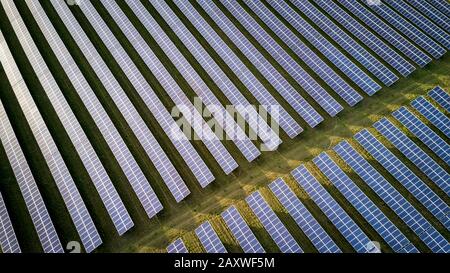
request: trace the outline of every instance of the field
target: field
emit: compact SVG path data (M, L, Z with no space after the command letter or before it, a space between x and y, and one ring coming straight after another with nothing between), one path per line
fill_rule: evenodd
M205 220L210 220L229 252L241 252L240 248L218 215L230 205L236 205L257 237L268 252L279 252L277 247L243 200L248 194L260 189L266 199L305 251L315 252L314 247L271 193L265 186L279 177L283 177L342 249L351 253L352 248L289 175L290 171L301 164L306 164L344 208L373 240L382 242L382 251L393 252L382 239L343 197L313 166L309 161L323 151L327 151L342 140L350 140L355 133L372 125L376 121L421 95L437 85L450 91L450 55L448 54L389 87L385 87L371 98L362 94L365 99L354 107L350 107L331 91L327 89L346 108L337 117L331 118L323 111L319 112L327 119L317 127L312 130L279 95L265 82L271 92L306 131L293 140L285 134L281 135L283 143L276 152L265 152L254 162L248 163L231 141L223 142L241 167L227 177L201 142L193 141L196 149L216 176L216 180L204 190L199 186L164 132L159 126L109 52L77 7L71 8L80 23L152 131L191 190L191 195L177 204L118 110L48 1L40 1L66 45L141 167L164 206L164 210L151 220L147 218L120 168L66 75L45 40L24 1L15 1L34 39L58 83L114 183L135 223L135 227L123 236L118 236L110 219L83 166L47 97L26 58L8 20L0 19L0 27L30 90L69 168L104 241L98 252L163 252L170 242L181 236L191 252L201 252L202 248L193 230ZM63 245L70 241L79 240L46 164L5 75L4 71L0 68L0 98L6 109L51 215ZM24 252L42 252L37 236L9 164L0 164L0 189L10 210L10 216ZM174 106L163 89L99 2L93 1L95 6L168 109ZM186 82L132 13L122 1L118 3L189 97L194 99L194 93ZM449 240L450 234L419 202L359 146L355 145L384 176ZM422 252L429 251L413 232L386 206L380 206L381 210L395 223ZM230 104L198 63L191 58L187 58L224 105ZM344 169L350 176L376 204L384 203L348 168ZM414 166L406 163L417 174L450 206L450 199ZM236 82L249 100L256 104L256 100L248 93L231 70L223 63L229 77ZM188 51L166 25L165 29L181 51L188 57ZM286 75L291 84L318 110L317 104L309 98L297 83ZM163 27L164 23L149 3L145 5ZM424 146L420 145L449 172L449 167ZM287 74L265 51L258 46L261 51L282 73ZM7 162L5 151L0 146L0 162ZM259 78L264 80L241 54L242 59ZM0 18L6 18L4 10L0 7ZM397 156L407 162L404 156L392 149ZM383 139L383 143L392 148L390 144ZM183 21L188 21L179 14Z

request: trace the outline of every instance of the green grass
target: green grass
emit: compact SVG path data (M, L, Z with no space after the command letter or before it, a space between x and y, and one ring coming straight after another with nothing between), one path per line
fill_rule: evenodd
M382 242L383 250L392 251L368 224L312 165L309 161L321 152L326 151L342 140L351 138L357 132L402 106L437 85L450 91L450 54L401 80L391 87L385 88L372 97L365 96L364 100L353 108L348 107L335 118L328 117L324 111L319 112L327 119L315 129L310 129L286 103L280 99L282 104L300 123L305 130L298 138L290 139L283 133L282 138L284 142L277 152L265 153L253 163L248 163L230 141L223 142L241 166L229 176L225 176L201 142L195 140L194 145L217 177L216 181L205 189L201 189L173 146L100 39L77 7L72 7L75 16L155 136L185 180L192 193L182 202L177 204L118 110L48 1L40 1L75 60L163 203L165 209L153 219L148 219L118 165L87 112L81 101L57 62L56 58L50 50L23 1L15 1L42 54L53 73L65 96L108 171L136 225L131 231L120 237L115 232L104 208L84 168L44 92L32 70L7 20L0 20L0 27L5 36L28 86L67 164L104 240L98 252L161 252L173 240L181 235L191 252L203 250L193 231L203 221L210 220L229 251L239 252L240 248L218 215L230 205L236 205L267 251L272 252L280 251L243 200L248 194L259 189L289 230L306 251L315 251L313 246L265 185L282 176L344 251L351 252L352 248L289 175L291 170L304 163L320 180L341 205L352 215L359 225L370 237ZM63 243L79 239L46 165L4 74L0 70L0 97L6 108L15 130ZM26 245L25 250L33 252L41 250L11 170L3 165L0 169L0 190L5 193L8 207L14 206L17 210L12 211L12 219L22 245ZM111 28L146 79L168 108L173 106L161 86L99 3L95 3L95 7ZM193 92L145 29L122 2L117 2L189 97L194 97ZM215 84L159 16L154 17L223 104L230 104ZM364 153L372 164L450 240L450 234L414 198L372 158ZM383 205L380 209L424 252L428 248L406 227L390 209ZM333 157L372 200L378 204L384 204L355 174L331 153ZM450 199L415 167L409 163L406 164L450 205ZM221 66L251 102L256 102L231 70L221 61ZM288 81L313 105L317 106L293 79L287 76ZM232 48L251 70L255 70L237 49ZM424 149L448 170L444 163L421 144ZM272 63L276 63L261 47L256 46ZM154 16L156 11L146 1L145 6ZM214 55L213 49L201 38L201 42ZM5 160L5 153L0 148L0 160ZM406 162L405 158L394 149L394 153ZM7 18L3 11L0 7L0 18ZM269 91L279 99L274 89L269 87ZM385 139L380 138L388 147L393 148ZM283 74L287 73L279 66L275 66ZM359 152L363 152L360 146L355 145ZM331 94L344 104L336 95Z

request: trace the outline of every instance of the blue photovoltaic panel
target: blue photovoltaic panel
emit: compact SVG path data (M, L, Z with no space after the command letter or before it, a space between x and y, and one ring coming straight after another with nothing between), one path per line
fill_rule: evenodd
M278 135L272 130L266 122L252 106L248 100L244 97L235 84L227 76L217 63L208 53L189 30L172 10L164 1L154 0L149 0L153 6L165 20L178 37L188 49L192 55L205 70L226 97L236 108L236 110L247 122L252 131L257 134L264 143L266 149L275 150L282 142Z
M63 253L64 250L59 239L54 226L32 173L17 139L2 103L0 102L0 142L3 146L13 171L30 216L32 220L43 249L45 253ZM0 41L4 40L2 35L0 32Z
M429 2L444 14L449 17L450 17L450 5L447 0L428 0Z
M415 67L387 44L374 34L347 12L338 5L332 1L326 0L312 0L318 5L340 24L344 27L374 52L395 69L402 75L406 77L415 70Z
M196 94L202 101L215 119L226 133L228 138L233 141L249 162L252 161L260 155L260 152L250 139L246 136L244 131L239 127L217 98L189 62L182 54L175 45L140 1L135 1L127 0L126 2L141 22L166 54L172 61L179 71L183 76Z
M201 186L205 187L215 179L213 174L188 139L148 82L140 72L138 68L113 34L106 23L98 13L90 1L82 1L77 5L101 38L105 45L109 48L111 53L139 95L158 123L166 133L169 139L194 175ZM148 201L142 202L146 210L158 212L162 206L153 190L147 181L142 181L138 186L146 190L140 191L139 197L150 199Z
M215 22L252 63L280 94L293 108L311 127L314 127L324 119L321 116L290 84L255 47L225 15L212 1L197 1Z
M266 110L270 114L273 116L277 116L276 121L284 131L288 134L290 138L294 138L304 130L300 126L278 102L263 85L252 73L226 43L188 1L175 0L174 2L183 13L222 59L232 71L236 72L235 74L247 89Z
M449 50L450 48L450 35L445 31L431 21L415 9L402 0L385 0L385 2L395 9L403 16L412 22L423 31Z
M450 166L450 147L445 141L426 125L408 110L404 106L393 113L393 116L407 128L419 139L435 153L444 161Z
M324 88L295 61L250 15L241 7L237 1L222 0L221 2L250 34L283 68L323 109L331 116L334 116L344 108L331 96L327 92Z
M364 3L373 10L380 16L401 32L407 37L425 50L435 58L439 58L446 53L446 49L442 47L432 39L424 33L394 11L388 6L382 3L379 5L371 5L366 2Z
M141 58L159 82L165 91L169 96L180 111L189 125L194 131L222 169L228 175L239 166L237 163L216 135L206 123L201 114L184 92L150 47L115 1L109 1L101 0L101 2L116 23L126 36L128 40L133 41L132 45Z
M27 0L26 3L33 15L41 31L47 40L50 46L77 93L83 102L113 154L125 174L130 174L126 177L130 180L139 177L143 177L143 173L111 120L72 57L39 3L39 2ZM119 234L122 235L134 226L134 224L118 193L113 184L109 179L105 170L96 170L84 163L87 169L91 172L99 173L103 178L101 180L99 176L91 176L93 182ZM94 154L93 148L88 145L74 145L83 160L90 158L83 153ZM85 135L78 133L78 135L71 130L67 130L71 139L75 144L77 140L83 143L88 142ZM98 158L93 157L90 164L95 165L99 165L100 163ZM76 132L82 129L73 122ZM58 94L56 88L54 94Z
M421 96L411 102L411 105L421 114L437 128L448 137L450 138L450 120L445 114L440 111L429 102L425 98ZM447 153L449 152L447 149Z
M207 253L227 253L227 252L224 246L220 240L220 239L209 222L210 221L206 221L195 230L195 232L200 241L205 249Z
M385 137L425 174L427 176L448 195L450 196L450 184L447 182L450 181L450 175L410 139L387 119L385 118L375 123L373 126Z
M78 46L85 56L89 56L87 60L126 121L128 125L142 146L177 202L185 198L190 192L183 180L156 139L143 120L121 86L99 54L92 43L71 12L66 4L60 1L51 1L52 4L59 16L71 34Z
M437 9L432 5L426 1L422 0L406 0L406 1L420 11L420 12L424 14L434 22L448 32L450 32L450 24L449 17L448 17L439 10Z
M356 209L396 253L417 253L419 252L411 243L407 238L366 195L343 171L331 158L328 154L322 153L312 160L321 171Z
M372 243L368 237L354 221L333 198L309 171L303 165L290 172L295 179L333 224L352 246L357 253L366 253L370 251L368 246Z
M221 215L231 232L238 242L241 247L245 253L265 253L264 249L258 240L242 217L237 209L233 206L224 211Z
M257 217L271 237L280 249L282 253L303 253L303 251L284 225L259 192L254 192L246 198L246 201L253 212Z
M292 3L303 13L336 42L354 58L381 81L386 85L389 86L398 80L398 77L383 64L338 26L307 0L293 0Z
M10 51L6 43L7 42L3 42L0 56L2 65L5 67L5 71L18 101L48 166L69 213L75 227L85 248L86 252L91 252L102 243L101 238L79 192L67 167L34 101L32 96L25 83ZM11 1L3 0L1 2L8 17L12 20L12 24L18 37L23 43L23 48L28 56L33 56L33 61L36 53L40 55L37 47L30 48L30 45L34 43L31 36L28 32L22 19L17 9ZM45 65L45 61L41 59L39 63L35 63L35 67L41 67L41 65ZM41 77L49 76L49 69L47 73L41 74ZM55 87L56 83L54 81L52 87Z
M450 251L450 244L403 196L374 168L347 142L343 141L333 148L335 152L352 168L377 195L401 218L430 249L435 253L446 253Z
M16 236L5 204L2 196L0 192L0 247L3 253L22 253Z
M307 209L300 200L284 181L284 180L280 178L269 184L269 187L277 198L286 209L298 225L320 253L341 253L340 249L332 239L320 225L311 213Z
M178 238L178 239L171 243L167 248L167 252L170 253L188 253L188 251L182 239L180 238Z
M284 1L268 0L268 3L280 14L303 36L333 64L339 69L366 93L372 95L381 89L381 86L372 79L336 47L324 37L312 26L297 13ZM359 97L357 94L355 98L350 94L345 94L348 96L347 100L354 100Z
M367 130L364 130L355 135L356 140L394 177L418 200L448 229L450 229L450 219L448 215L450 212L450 207L436 194L418 177L403 163Z
M338 0L341 4L349 10L353 15L358 17L362 21L373 30L402 52L417 64L422 67L432 61L432 58L419 49L391 27L385 23L379 18L358 2L353 0Z
M434 88L427 94L443 108L448 112L450 112L450 95L440 87L438 86Z
M331 68L313 51L305 44L285 25L262 3L258 1L245 1L245 4L252 9L255 14L305 63L320 77L340 96L351 106L353 106L358 102L362 100L362 97L343 79Z

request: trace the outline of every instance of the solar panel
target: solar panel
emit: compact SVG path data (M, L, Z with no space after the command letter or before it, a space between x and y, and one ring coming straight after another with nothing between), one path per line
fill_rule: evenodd
M388 120L385 118L372 125L385 137L425 174L428 177L450 197L450 186L448 182L450 179L450 175L410 139Z
M200 241L205 249L207 253L227 253L227 252L224 246L220 240L220 239L208 221L206 221L195 230L195 232Z
M429 96L443 108L448 112L450 112L450 95L440 87L438 86L434 88L428 93Z
M312 160L321 171L356 209L396 253L417 253L419 252L411 243L408 239L386 216L346 174L343 171L331 158L327 153L322 153Z
M324 119L320 115L289 83L272 65L252 44L212 1L197 1L221 29L233 42L279 93L308 124L312 127L314 127Z
M307 209L300 200L284 181L284 180L280 178L268 185L271 190L293 218L298 225L320 253L341 253L340 249L332 239L320 225L311 213Z
M282 253L302 253L303 251L294 238L289 232L275 213L264 199L260 193L257 191L247 197L246 200L247 203L253 212L257 217L271 237L280 249Z
M345 7L355 16L356 16L375 32L386 40L420 66L422 67L432 61L432 59L417 47L407 40L390 26L384 22L379 18L358 2L354 1L344 0L337 0Z
M418 27L424 32L442 45L449 49L450 49L450 35L445 31L435 24L430 20L415 9L402 0L395 0L397 1L389 0L384 0L399 13L413 23Z
M1 62L5 68L6 73L18 101L44 157L56 184L77 230L86 252L91 252L100 245L102 241L98 232L76 186L50 133L23 79L11 53L5 41L2 45ZM33 41L26 28L22 19L13 2L2 0L1 2L9 19L12 19L12 25L18 38L20 37L24 48L30 57L40 52L36 49L31 51L28 45Z
M188 253L188 251L182 239L180 238L179 238L176 240L167 247L167 252L170 253Z
M247 89L266 110L270 114L277 119L276 121L284 131L288 134L290 138L294 138L304 130L300 126L278 102L255 76L251 72L239 58L207 22L195 9L188 1L179 1L175 0L174 2L183 13L222 59L235 74Z
M400 193L374 168L347 142L343 141L333 148L335 152L356 172L373 191L398 215L433 252L438 253L445 253L450 251L450 244Z
M437 128L442 132L448 137L450 138L450 120L445 114L440 111L429 102L425 98L421 96L411 102L411 105L421 114Z
M225 131L229 139L233 141L249 162L251 162L261 154L257 148L245 134L245 133L236 123L217 98L187 60L182 54L147 10L140 1L131 1L127 0L126 2L141 22L166 54L172 61L179 71L187 81L198 97L202 100L206 107L212 114L215 119Z
M449 152L450 150L450 146L440 137L432 130L421 121L414 115L404 107L403 107L393 113L393 116L412 132L417 138L421 141L450 166L450 156Z
M425 50L435 58L439 58L446 53L446 49L445 49L424 33L417 28L412 24L402 17L388 6L382 3L379 5L369 5L366 1L366 6L370 7L374 11L380 16L388 22L402 33L418 45Z
M369 246L371 246L371 241L368 237L353 220L333 198L310 172L304 166L300 166L292 171L291 174L298 183L306 192L314 202L352 246L357 253L366 253L370 251Z
M2 196L0 192L0 247L3 253L22 253L16 236L5 204Z
M264 249L258 240L242 217L237 209L233 206L224 211L221 215L229 229L240 245L245 253L265 253Z
M344 108L331 96L327 92L316 80L312 77L275 41L250 15L235 1L222 0L221 2L233 15L239 22L263 48L267 51L300 86L331 116L334 116Z
M54 8L74 39L76 43L85 56L90 56L86 58L97 76L116 105L148 156L161 176L164 182L168 187L177 202L185 198L190 192L183 180L154 136L147 126L126 94L98 52L65 3L58 1L50 1Z
M99 101L61 39L58 35L51 22L38 2L32 1L25 1L43 34L68 77L89 112L115 157L126 174L129 173L128 179L133 179L144 176L137 163L133 158L131 152L127 149L126 145ZM76 148L82 159L85 158L84 163L91 175L94 184L120 236L134 226L134 224L114 186L107 175L106 170L100 169L96 170L94 166L101 164L97 157L89 158L88 154L94 154L93 146L88 145L76 145L85 147ZM73 143L80 141L83 143L88 143L87 137L81 133L79 125L74 122L68 121L73 124L75 132L71 130L67 130ZM54 89L55 95L61 97L60 91ZM98 172L100 176L94 176L91 173ZM61 101L61 105L67 104ZM72 115L71 119L76 118ZM86 163L87 159L91 162ZM91 163L93 166L86 165ZM55 100L54 105L57 105Z
M20 146L2 103L0 102L0 142L3 146L5 150L26 205L32 220L43 249L47 253L60 253L64 252L54 226L32 173ZM0 40L4 40L2 35L0 32Z
M78 4L78 6L99 35L104 43L109 48L111 53L142 99L155 118L158 123L166 133L169 138L202 187L205 187L214 180L214 176L200 156L180 128L152 88L138 69L114 35L92 5L90 1L83 1ZM152 197L150 202L146 202L151 206L160 207L160 203L157 199ZM145 195L150 194L156 197L153 191L150 187L148 183L144 183L147 189L144 193Z
M381 86L372 79L345 55L338 49L297 13L284 1L277 1L269 0L268 3L280 14L304 37L318 50L332 63L346 75L367 94L372 95L381 89ZM360 98L355 93L355 97L350 96L348 100L354 100ZM261 2L259 5L263 5Z
M440 220L448 230L450 226L450 218L447 217L450 213L450 207L437 195L418 177L403 163L393 154L367 130L363 130L354 136L360 144L394 177L433 214L436 218Z
M312 0L325 11L335 20L344 27L356 37L365 45L368 47L385 61L388 63L402 75L406 77L415 70L415 67L387 44L358 21L351 15L335 3L333 1L323 0Z
M446 16L450 17L450 5L447 1L443 0L428 0L431 4L435 6L438 10L442 11Z
M327 17L318 9L308 1L293 0L292 3L324 32L329 36L355 59L387 86L391 85L398 80L398 77L388 68L377 59L331 20Z
M286 26L267 8L259 2L253 1L245 1L246 5L250 7L253 11L277 36L302 60L338 94L351 106L353 106L363 98L357 96L360 95L318 56L307 46ZM353 94L350 97L349 94Z
M221 69L217 63L207 52L166 3L162 1L150 0L151 3L159 13L165 20L198 62L205 70L226 97L234 106L236 111L248 122L249 126L261 139L268 150L275 150L282 142L278 135L272 130L266 122L256 111L244 96L240 92L234 84Z
M439 10L437 9L432 5L426 1L420 0L406 0L409 4L413 6L418 10L424 14L434 22L448 32L450 32L450 25L449 18Z
M229 174L238 167L237 163L203 118L196 107L192 103L178 84L142 37L134 26L130 22L125 14L120 8L116 2L112 1L102 1L101 2L116 23L128 39L128 40L133 41L132 45L149 69L155 76L166 92L183 115L191 127L199 138L204 144L219 165L226 174Z

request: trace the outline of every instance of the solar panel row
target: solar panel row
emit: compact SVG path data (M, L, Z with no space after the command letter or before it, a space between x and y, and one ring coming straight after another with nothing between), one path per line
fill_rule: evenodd
M173 1L183 13L190 21L227 65L236 75L246 88L276 121L285 132L292 138L295 137L304 130L300 126L278 102L263 85L252 73L219 35L215 31L190 3L186 1Z
M2 103L0 101L0 142L3 146L5 150L26 205L32 220L43 249L47 253L59 253L64 252L59 238L49 214L35 180L17 139ZM3 39L1 32L0 34L0 40Z
M3 253L22 253L10 219L6 206L4 202L3 197L0 192L0 247Z
M118 162L123 169L130 169L123 172L132 174L127 179L132 179L143 175L137 163L133 158L129 150L104 109L100 103L84 77L48 18L39 3L34 1L25 1L34 17L40 29L75 89L82 100ZM134 224L123 203L112 183L107 177L106 170L102 170L98 172L106 178L100 181L99 177L90 175L120 236L134 226ZM84 142L88 142L82 134L78 136L70 136L74 142L78 140ZM92 147L86 146L86 150L79 153L93 153ZM96 159L92 159L92 164L96 165L101 163ZM80 130L79 126L74 126L75 132ZM91 172L96 171L93 168Z
M167 252L170 253L188 253L188 251L182 239L180 238L176 240L167 247Z
M48 166L65 203L83 244L85 248L86 252L91 252L102 243L100 236L68 170L46 125L22 77L18 68L15 64L14 59L5 41L2 45L1 62L5 68L6 73L14 92L16 96L41 150ZM20 15L13 2L2 0L1 2L6 13L11 22L17 36L22 42L22 46L30 57L40 53L35 46L31 51L29 47L29 43L34 43L23 22ZM40 76L48 76L48 69L46 74Z
M207 220L194 231L205 249L207 253L227 253L227 251L224 246L220 240L220 239L209 222Z
M246 30L251 34L252 38L256 40L283 68L330 116L334 116L344 108L331 96L327 92L324 88L299 65L260 25L235 1L222 0L221 2ZM318 123L322 120L318 120L314 123Z
M318 56L307 46L285 25L266 7L262 3L255 1L245 1L245 3L287 46L321 78L340 96L351 106L353 106L363 98L346 82L334 71ZM334 116L343 109L338 106L336 106L333 113L332 109L329 110L330 115ZM353 94L350 96L347 94Z
M354 63L330 42L324 37L310 24L297 13L284 1L277 1L269 0L268 3L280 14L304 37L332 63L346 75L367 94L372 95L381 89L381 86L372 79ZM355 102L359 100L359 94L353 92L349 92L345 94L347 96L346 100Z
M448 32L450 32L450 25L449 18L439 10L437 9L432 5L426 1L418 0L406 0L408 3L425 15L438 25Z
M363 130L356 135L355 137L360 144L398 181L438 219L439 219L448 230L450 226L450 220L447 215L450 213L450 207L437 195L418 177L403 163L367 130Z
M331 158L327 153L322 153L312 160L321 171L356 209L396 253L418 253L418 251L407 238L374 203L343 171Z
M450 179L450 175L418 146L409 138L387 119L385 118L375 123L373 126L385 137L403 154L429 178L448 195L450 196L450 186L448 182Z
M448 137L450 138L450 120L445 114L440 111L424 98L420 97L411 102L411 105L422 115L437 128Z
M264 249L258 240L244 220L237 209L233 206L224 211L221 215L231 232L234 236L245 253L265 253Z
M257 217L264 227L281 251L283 253L302 253L303 251L284 225L259 192L258 191L253 193L246 198L247 203L253 212Z
M231 103L235 106L236 110L248 123L253 132L257 134L260 137L267 149L272 150L276 149L282 141L278 136L260 115L256 111L250 104L246 98L242 95L233 82L229 79L216 62L207 52L190 31L186 27L177 16L165 2L150 0L150 2L153 6L165 20L194 57L216 84Z
M205 187L215 179L210 170L176 123L157 95L120 44L99 14L89 1L84 1L78 5L87 19L101 37L106 46L110 49L110 52L114 57L125 74L128 78L139 95L153 115L158 123L164 130L174 146L197 179L202 187ZM153 207L155 211L159 211L161 205L153 191L148 183L145 184L146 190L142 192L142 196L151 195L147 203L148 208Z
M293 218L297 224L302 230L320 253L341 253L340 249L332 239L320 225L311 213L307 209L300 200L284 181L284 180L280 178L269 184L269 187L277 198Z
M356 16L375 32L386 40L420 66L423 67L433 60L426 54L410 42L400 34L357 1L342 0L338 0L343 6L349 10L352 14Z
M312 128L314 127L324 119L321 116L289 83L271 64L232 23L212 1L199 1L199 3L208 14L222 30L233 42L240 50L271 84L280 94Z
M310 172L304 166L300 166L291 172L291 174L297 182L307 193L316 204L351 245L357 253L366 253L370 251L371 241L368 237L354 221L333 198Z
M187 60L181 53L152 16L142 4L142 2L126 0L127 3L141 22L166 54L172 61L194 91L205 104L207 108L212 114L215 119L228 135L229 139L233 141L249 162L252 161L260 155L259 151L256 147L246 135L244 131L237 125L229 113L225 109L217 98Z
M213 156L225 173L229 174L238 167L237 163L218 138L204 120L201 115L165 67L129 20L124 12L120 8L116 2L112 1L100 1L125 35L129 41L133 41L132 45L149 69L155 76L166 92L183 115L186 120L202 142Z
M450 17L450 5L447 1L443 0L428 0L430 3L447 16Z
M399 13L413 23L418 27L424 32L442 45L449 49L450 49L450 35L445 31L435 24L430 20L415 9L402 0L392 1L394 0L384 0Z
M330 19L324 15L321 11L308 1L293 0L292 3L324 32L328 35L346 51L355 59L387 86L391 85L398 80L398 77L388 68L378 60Z
M406 77L415 70L415 67L387 44L358 21L346 11L332 1L324 0L313 0L318 5L334 19L374 52L395 69L402 75Z
M96 49L65 3L52 0L51 2L55 10L67 28L94 71L125 119L128 125L131 129L158 171L167 186L176 200L178 202L185 198L190 192L183 180L157 141L116 79Z
M438 253L445 253L450 251L450 245L448 241L425 219L422 214L415 209L396 189L347 142L343 141L333 148L335 152L356 172L373 191L398 215L433 252ZM354 136L357 140L360 135L358 134Z
M450 156L449 152L450 150L450 146L439 136L430 128L427 126L408 110L404 106L393 113L393 116L400 122L419 139L428 147L435 153L444 161L450 166Z
M450 95L440 87L439 86L434 88L427 94L443 108L448 112L450 112Z

